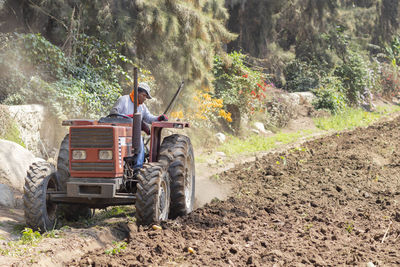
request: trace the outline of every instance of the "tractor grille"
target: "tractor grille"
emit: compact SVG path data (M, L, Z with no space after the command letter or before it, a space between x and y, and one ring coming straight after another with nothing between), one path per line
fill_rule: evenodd
M77 162L72 162L71 165L71 169L74 171L113 171L114 169L114 163L112 162L105 162L97 163L87 162L83 162L75 163Z
M113 128L71 128L71 148L113 148Z

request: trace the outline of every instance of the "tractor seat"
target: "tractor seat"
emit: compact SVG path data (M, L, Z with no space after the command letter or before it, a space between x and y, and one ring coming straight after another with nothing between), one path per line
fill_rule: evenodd
M128 123L132 124L133 119L132 118L128 118L117 116L108 115L108 116L100 118L98 122L99 123Z

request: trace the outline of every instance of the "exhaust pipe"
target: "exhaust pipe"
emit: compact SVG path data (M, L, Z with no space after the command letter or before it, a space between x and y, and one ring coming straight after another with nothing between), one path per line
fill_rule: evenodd
M136 66L134 69L134 111L133 115L132 132L132 154L135 156L139 154L140 153L141 145L141 124L142 118L141 113L137 113L138 103L138 69Z

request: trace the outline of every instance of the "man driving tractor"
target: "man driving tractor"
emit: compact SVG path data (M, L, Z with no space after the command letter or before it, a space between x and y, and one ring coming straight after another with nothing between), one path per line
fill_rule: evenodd
M195 191L195 169L193 148L189 137L177 133L161 137L161 131L166 128L183 129L189 127L189 123L180 121L168 122L166 116L183 87L182 83L163 114L157 117L151 114L143 103L150 98L150 87L144 83L137 84L137 68L134 68L134 90L131 94L120 97L112 109L111 114L96 121L84 119L62 121L64 126L69 126L69 131L61 143L56 167L49 162L40 160L32 163L25 179L24 192L24 211L26 224L33 229L43 231L51 230L56 226L58 215L63 214L68 221L82 216L89 219L92 214L91 209L120 205L135 205L137 225L148 225L187 214L193 210ZM141 130L150 133L149 159L144 163L145 153ZM152 124L151 130L145 125L146 122Z
M159 116L155 116L149 112L148 108L144 103L147 99L151 99L150 90L150 86L146 83L142 82L138 84L138 107L137 112L142 114L142 130L148 135L150 135L150 129L147 124L157 121L168 121L167 115L163 114ZM128 116L132 116L134 109L134 89L129 95L124 95L119 98L111 110L109 114L119 114ZM143 138L141 138L140 152L137 159L137 163L135 164L134 168L140 168L143 166L145 154L144 149Z

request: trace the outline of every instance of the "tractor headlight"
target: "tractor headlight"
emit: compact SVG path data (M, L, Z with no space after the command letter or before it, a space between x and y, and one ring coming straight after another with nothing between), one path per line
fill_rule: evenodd
M84 150L73 150L72 153L72 158L75 160L85 160L87 155L86 156L86 151Z
M111 160L113 157L113 152L110 150L99 150L99 159L102 160Z

